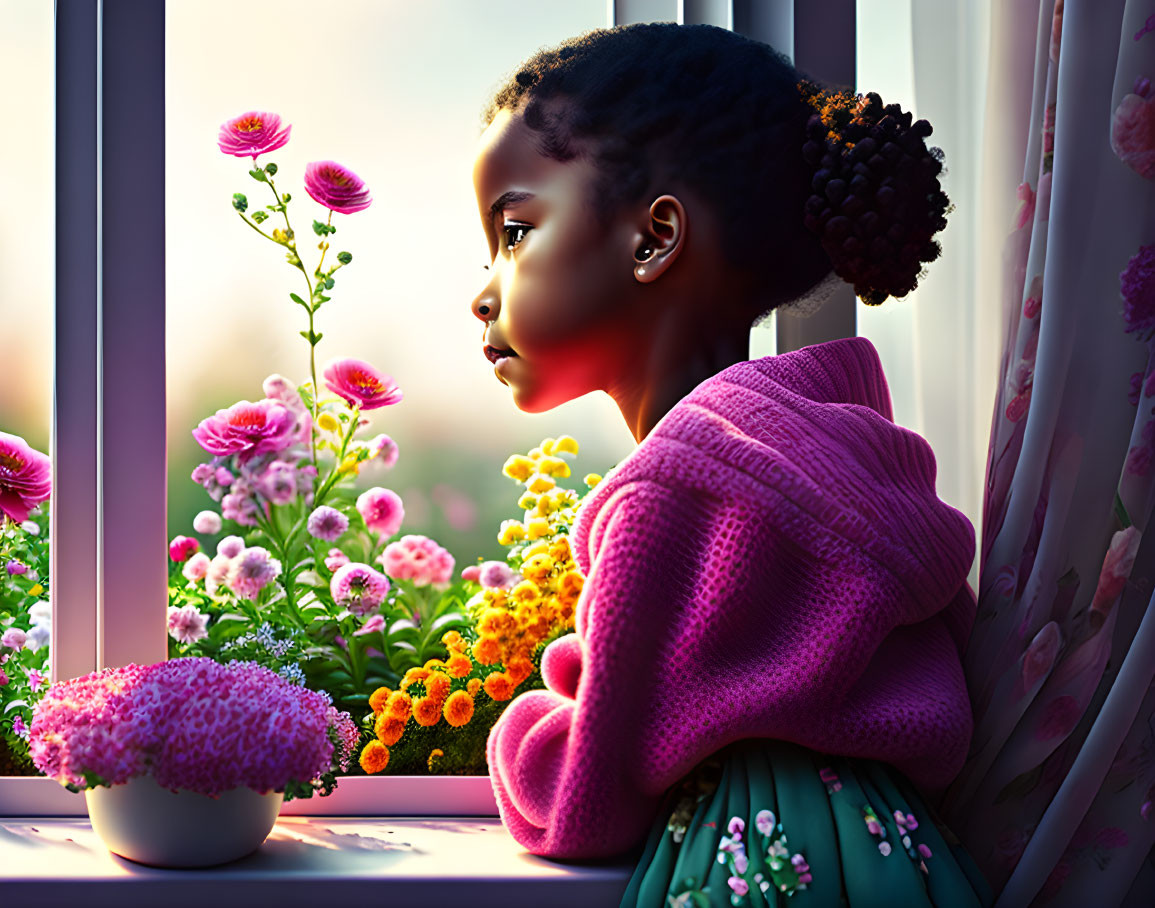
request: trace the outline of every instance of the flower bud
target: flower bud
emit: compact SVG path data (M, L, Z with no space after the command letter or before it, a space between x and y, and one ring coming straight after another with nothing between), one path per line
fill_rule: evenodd
M278 168L276 164L271 162L265 165L265 170L268 175L273 175L277 174Z
M235 193L232 198L233 207L240 212L246 211L248 204L247 197L241 193Z
M344 251L338 253L337 257L339 262L343 265L346 265L350 263L352 259L351 253Z

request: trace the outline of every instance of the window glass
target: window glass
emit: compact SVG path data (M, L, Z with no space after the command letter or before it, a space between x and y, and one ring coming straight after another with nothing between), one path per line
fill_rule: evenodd
M486 283L489 252L479 221L471 174L484 105L516 65L539 48L606 24L605 0L551 4L451 2L398 3L344 2L320 10L314 2L280 2L241 9L230 0L166 5L166 310L170 538L189 537L175 547L169 610L189 608L170 625L170 654L203 653L203 631L222 620L205 586L243 588L192 555L196 550L213 564L224 536L242 534L247 548L260 544L281 569L302 559L263 540L261 523L284 521L274 532L310 547L313 559L290 593L297 605L314 601L313 588L331 592L340 557L326 565L330 547L383 572L359 522L323 546L334 528L299 526L317 504L288 505L313 452L285 467L267 465L248 488L237 489L237 456L227 463L219 437L231 418L265 420L267 413L241 415L241 401L257 404L282 379L295 391L316 377L331 400L324 376L326 364L340 358L360 360L394 382L403 396L399 403L360 410L369 425L355 438L378 444L341 497L323 503L348 506L356 496L381 488L401 499L404 519L391 537L426 536L454 557L453 579L480 559L505 559L507 550L497 539L503 520L524 517L523 488L501 472L506 459L551 437L572 436L581 445L568 486L584 492L583 475L605 472L635 447L610 397L594 393L544 414L523 414L482 353L482 327L470 304ZM372 203L360 211L332 215L305 190L306 167L332 161L364 182ZM289 140L255 159L221 152L217 142L221 125L252 112L278 115ZM385 676L336 654L329 677L347 685L350 673L362 684L362 700ZM322 273L341 264L310 327L307 311L323 240L328 242ZM257 577L248 601L246 633L279 607L263 600ZM387 526L395 499L378 491L369 506ZM245 656L261 652L261 639L247 639L232 651ZM287 213L302 270L289 260ZM317 434L318 468L335 456ZM371 587L352 609L370 616ZM257 180L248 171L272 163L277 172ZM349 424L341 423L329 436L337 449ZM231 128L235 138L256 125L252 118ZM364 386L365 375L349 373L338 381ZM309 330L321 336L311 362ZM269 210L287 195L286 211ZM208 448L192 435L199 425Z
M52 396L52 332L54 256L54 193L52 4L0 0L0 83L7 87L0 95L0 121L8 126L0 143L0 297L0 775L38 775L28 758L26 741L32 706L47 684L50 619L48 593L49 492L51 477L48 467Z

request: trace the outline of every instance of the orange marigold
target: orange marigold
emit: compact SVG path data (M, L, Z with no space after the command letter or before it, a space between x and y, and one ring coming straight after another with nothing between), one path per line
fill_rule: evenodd
M426 687L427 695L439 703L443 703L450 693L451 681L450 677L443 672L438 671L432 673L425 683Z
M381 712L392 693L390 689L386 687L379 687L370 695L369 704L376 715Z
M403 734L407 720L383 712L377 718L375 725L375 735L382 744L390 746L396 744Z
M444 667L445 663L444 661L436 658L432 658L423 665L425 669L435 670Z
M471 678L467 683L466 691L472 696L476 696L482 685L482 680L479 678Z
M464 653L453 653L447 661L447 671L454 677L461 678L469 674L472 669L472 662Z
M517 655L510 658L506 665L506 673L510 678L511 683L515 686L519 684L531 675L533 671L533 664L530 659L522 655Z
M370 742L362 751L359 760L360 765L367 774L379 773L385 769L389 761L389 749L379 741L375 740Z
M437 701L430 697L421 697L414 702L413 709L414 716L418 724L427 727L437 724L441 716L441 704Z
M513 693L513 685L509 677L503 672L493 672L485 680L483 686L487 694L495 701L502 701L510 699Z
M459 727L468 723L473 716L474 708L473 698L465 691L459 690L452 693L445 702L443 713L446 720L451 726Z
M462 645L464 641L460 633L456 629L445 633L441 639L443 644L452 651L454 649Z
M400 683L400 688L404 690L413 683L417 681L422 681L426 679L430 673L428 668L415 667L408 670Z
M474 643L473 648L474 657L479 663L487 665L496 662L500 653L500 647L497 641L491 637L483 637Z
M385 706L385 713L394 717L405 719L411 714L412 703L412 699L411 695L404 691L396 691L389 698Z

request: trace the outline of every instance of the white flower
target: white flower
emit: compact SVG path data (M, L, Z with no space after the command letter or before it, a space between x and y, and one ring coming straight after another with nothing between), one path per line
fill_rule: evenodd
M207 535L214 535L220 532L222 525L222 517L214 511L210 510L203 510L196 515L193 520L193 528L195 532Z
M34 624L38 625L43 624L47 625L51 623L51 603L45 600L41 600L33 604L28 610L29 615Z
M49 625L44 624L35 624L27 633L26 648L34 652L42 646L49 645L51 633Z
M26 520L21 523L20 526L23 531L29 535L36 536L40 535L40 525L31 520Z

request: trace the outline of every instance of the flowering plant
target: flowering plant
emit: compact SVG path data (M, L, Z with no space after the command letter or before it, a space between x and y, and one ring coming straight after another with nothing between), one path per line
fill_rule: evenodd
M524 509L524 520L504 520L497 541L510 549L504 561L487 561L467 567L461 575L475 591L466 604L471 620L467 627L447 631L441 638L449 654L408 670L395 689L382 685L370 697L371 712L362 722L373 737L361 751L359 764L368 775L389 769L394 773L478 774L486 772L486 742L491 728L516 693L542 687L541 656L550 642L574 629L575 607L585 580L573 560L568 538L581 499L575 491L559 486L556 479L570 476L570 465L560 454L578 454L578 443L570 436L555 439L547 438L527 455L514 455L505 462L502 473L525 487L517 505ZM591 489L601 480L597 474L588 474L583 482Z
M50 459L29 446L23 438L0 431L0 775L31 775L36 773L28 752L29 725L36 702L47 688L51 609L48 601L49 545L47 529L49 525Z
M31 729L30 751L37 768L72 791L121 784L136 776L151 775L159 785L173 791L188 790L214 797L232 788L248 787L258 792L284 791L286 800L319 791L328 795L335 785L334 768L345 769L358 739L351 717L337 710L326 695L305 689L256 664L236 661L225 666L206 658L178 658L151 665L106 669L52 685L36 707Z
M323 335L316 330L315 313L330 300L336 271L352 262L351 253L339 252L336 265L324 268L334 212L348 214L367 209L372 199L361 178L332 160L307 165L304 190L329 211L327 223L313 220L321 260L311 272L304 264L288 214L291 195L276 188L276 164L256 165L256 158L287 143L290 131L274 113L250 112L223 124L218 142L224 153L254 158L250 177L268 186L274 202L249 214L249 199L242 193L233 194L233 209L250 228L285 250L286 261L304 278L307 295L288 294L308 314L309 379L299 385L276 373L263 381L263 398L238 402L203 419L191 434L210 456L191 475L220 506L197 514L190 535L179 535L170 542L169 656L204 655L223 661L241 656L259 662L287 679L329 692L342 708L362 710L369 691L382 684L397 684L403 671L443 652L437 637L454 626L465 626L463 581L453 581L454 558L430 537L408 534L396 539L405 515L401 497L386 487L353 488L362 469L389 470L398 459L398 445L385 433L366 438L367 413L400 403L404 396L392 378L366 361L348 357L331 359L318 375L315 352ZM270 218L284 223L270 233L261 228Z

